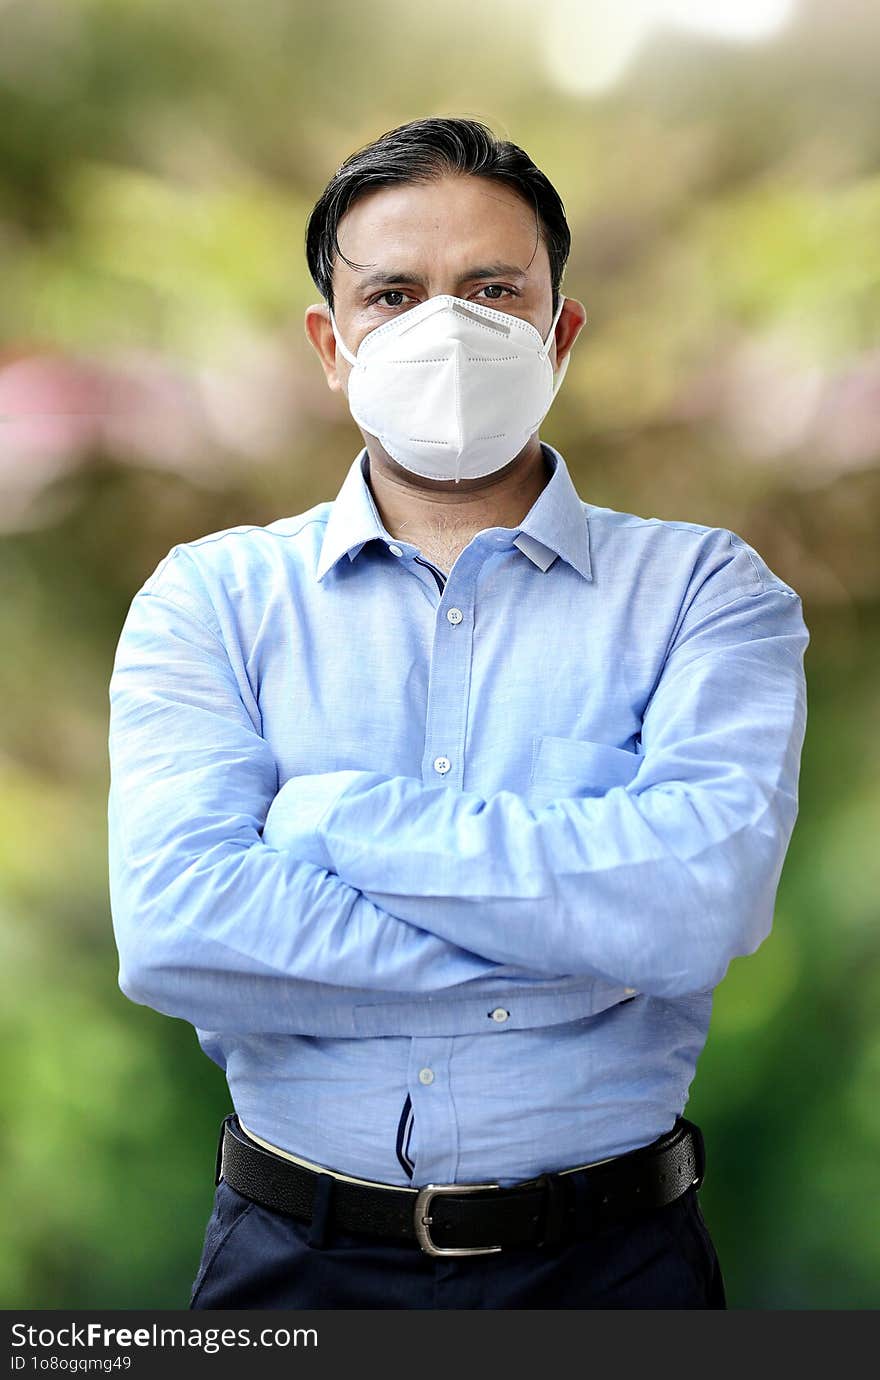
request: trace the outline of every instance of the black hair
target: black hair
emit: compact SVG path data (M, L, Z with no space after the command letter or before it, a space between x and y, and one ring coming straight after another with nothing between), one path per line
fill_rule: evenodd
M553 294L552 311L557 311L562 274L569 254L571 239L562 201L552 184L518 145L497 138L487 126L473 119L433 117L415 120L391 130L349 156L336 171L311 212L306 231L306 252L309 271L320 293L333 309L332 273L336 254L353 268L361 267L345 257L338 243L339 222L358 197L383 185L425 181L447 174L469 174L504 182L533 205L548 253Z

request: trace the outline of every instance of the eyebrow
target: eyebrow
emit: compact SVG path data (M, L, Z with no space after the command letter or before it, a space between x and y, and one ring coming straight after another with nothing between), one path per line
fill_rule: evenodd
M377 286L400 285L426 287L425 278L407 271L398 272L382 269L359 279L358 288L363 289ZM466 282L502 276L522 278L526 277L526 271L517 265L498 262L492 264L469 267L459 278L458 282Z

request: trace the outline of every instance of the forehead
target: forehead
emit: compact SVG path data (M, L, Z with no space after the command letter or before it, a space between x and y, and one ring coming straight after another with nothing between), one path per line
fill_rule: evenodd
M346 257L365 267L353 270L337 256L334 266L334 281L338 286L355 285L367 271L393 263L396 269L481 263L504 257L528 269L529 277L549 271L549 259L539 231L535 209L515 190L504 183L471 175L455 175L438 177L427 182L385 185L359 198L340 220L338 231L339 244Z

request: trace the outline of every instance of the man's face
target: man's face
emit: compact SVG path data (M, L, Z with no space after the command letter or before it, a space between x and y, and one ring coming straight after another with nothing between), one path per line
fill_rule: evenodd
M470 175L455 175L421 183L386 186L364 196L341 219L338 238L343 254L361 267L353 269L337 256L334 271L334 314L338 330L348 349L355 353L364 337L372 330L437 294L450 294L487 305L530 321L545 338L553 317L550 267L547 249L539 233L536 214L521 196L504 184ZM329 384L346 392L352 366L334 349L335 358L324 361ZM556 364L555 344L550 351L550 363Z

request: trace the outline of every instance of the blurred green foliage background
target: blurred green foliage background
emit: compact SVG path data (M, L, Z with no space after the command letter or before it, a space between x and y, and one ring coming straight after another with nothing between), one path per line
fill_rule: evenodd
M734 1308L873 1308L880 1302L880 934L878 930L880 769L880 134L876 98L880 9L868 0L665 3L486 0L484 4L274 0L0 0L0 623L4 725L0 764L0 902L3 1215L0 1304L9 1308L185 1307L212 1198L216 1129L230 1102L221 1072L200 1053L191 1027L130 1003L119 993L106 880L107 689L117 637L132 595L172 544L240 523L264 523L334 497L361 442L341 398L330 394L302 333L302 310L316 298L302 251L306 216L332 172L349 152L399 123L431 113L475 116L524 147L561 191L574 237L564 288L589 310L563 390L541 434L564 452L583 498L636 513L732 527L801 593L812 638L800 815L780 887L774 932L756 955L734 961L722 986L687 1111L705 1130L710 1161L702 1198Z

